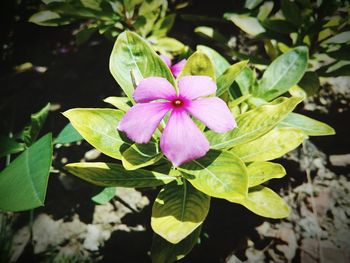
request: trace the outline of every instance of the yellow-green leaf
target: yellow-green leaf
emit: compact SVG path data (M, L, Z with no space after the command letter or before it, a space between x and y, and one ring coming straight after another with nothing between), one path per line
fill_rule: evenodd
M263 105L238 116L236 120L238 127L226 133L220 134L214 132L210 130L205 133L210 143L211 149L219 149L228 148L251 141L263 135L272 129L292 111L301 100L302 99L296 97L288 98L281 97L268 104Z
M211 60L214 66L216 76L220 76L230 65L226 59L215 50L209 47L203 45L199 45L195 48L197 48L197 50L202 52L206 54Z
M105 99L103 101L112 105L121 110L125 112L129 110L132 105L132 104L128 98L126 97L122 97L110 96L112 97L108 97Z
M131 71L133 71L136 80L140 80L147 77L156 76L166 78L169 82L175 86L175 82L172 74L165 63L155 52L145 40L135 33L129 31L125 31L118 36L112 51L110 58L110 70L113 76L128 97L133 102L132 96L134 89L133 83L131 77Z
M124 151L122 153L122 163L125 169L129 170L133 170L153 164L160 160L163 156L159 151L158 146L157 148L158 145L154 143L151 143L147 144L134 144Z
M244 200L231 200L232 202L239 203L254 213L264 217L272 218L276 219L288 217L290 210L288 206L284 200L280 196L270 189L266 187L262 186L257 186L249 189L248 197Z
M246 167L242 161L234 155L228 152L223 152L214 150L210 150L204 157L187 163L178 168L194 187L208 195L214 197L227 199L228 198L243 198L246 196L248 188L248 180Z
M244 61L239 62L232 65L225 70L225 72L220 75L217 80L217 91L215 95L220 96L227 91L232 84L236 78L242 71L246 66L248 64L248 60L244 60Z
M281 157L285 154L294 149L298 147L307 137L300 129L294 128L285 127L283 128L276 128L259 138L253 141L233 147L230 151L238 156L242 160L245 162L264 161L275 159Z
M203 75L210 76L215 82L215 70L213 65L209 57L204 53L200 51L197 51L191 55L188 59L184 67L180 73L178 77L179 78L189 75Z
M123 115L123 111L112 109L84 108L76 108L64 112L63 115L69 119L73 126L81 135L84 139L97 149L103 153L117 159L122 159L121 153L128 148L131 144L123 140L120 132L117 131L117 126Z
M248 183L249 187L253 187L261 184L271 179L276 178L281 178L285 176L286 172L283 166L279 164L270 162L253 162L247 166L248 178Z
M223 16L227 19L233 22L235 25L248 34L252 36L255 36L266 31L264 28L260 23L257 18L253 17L250 17L246 15L233 14L231 13L227 13Z
M300 114L294 113L289 113L285 119L280 122L279 126L284 127L292 127L297 128L303 131L306 135L311 136L320 136L333 135L335 134L335 130L331 127L328 125L324 123L308 117Z
M152 211L151 225L155 233L156 233L171 243L176 244L185 238L201 225L208 213L210 205L210 197L192 187L185 179L181 185L177 184L177 182L173 182L167 185L161 190L156 199L153 206Z
M133 188L142 187L152 187L166 184L174 180L175 177L164 174L141 169L133 171L129 171L124 169L122 165L118 164L111 163L93 162L88 162L86 163L72 163L68 164L64 167L67 171L80 178L91 183L99 186L110 187L129 187Z

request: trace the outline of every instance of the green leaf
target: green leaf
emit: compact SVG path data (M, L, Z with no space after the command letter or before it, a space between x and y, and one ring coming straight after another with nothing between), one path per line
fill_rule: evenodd
M297 31L297 28L292 24L287 21L278 19L265 19L262 23L263 27L267 29L280 34L285 34L289 35L289 34Z
M54 141L54 144L63 144L70 143L78 141L83 140L83 138L77 131L73 126L71 123L68 123L62 130Z
M206 38L208 38L216 41L222 43L227 43L228 41L228 39L215 29L211 27L203 26L199 26L201 27L196 27L194 30L194 32ZM198 47L197 50L199 50ZM209 56L208 53L207 55Z
M249 9L253 9L263 2L263 0L246 0L244 6L245 8Z
M152 34L154 36L162 37L165 36L172 27L174 23L175 19L175 14L170 14L158 20L158 21L155 25Z
M298 147L307 137L300 129L286 127L282 128L276 128L259 138L253 141L233 147L230 151L238 156L241 160L245 162L264 161L275 159L281 157L285 154L294 149Z
M118 36L112 51L110 58L110 70L113 76L128 97L133 102L132 96L134 89L133 83L131 77L131 70L135 76L136 80L140 81L141 79L153 76L165 77L169 82L175 86L175 82L172 74L165 63L155 52L146 41L135 33L129 31L125 31Z
M100 193L96 195L91 198L95 203L102 205L108 203L116 194L116 187L105 187Z
M83 44L88 41L91 37L97 30L96 28L85 28L81 30L76 34L76 44L79 46Z
M290 213L290 209L284 200L280 196L270 189L266 187L262 186L257 186L249 189L248 197L244 200L231 200L232 202L239 203L254 213L261 216L276 219L288 217Z
M48 115L50 107L50 103L47 104L47 105L38 112L35 113L31 115L31 121L29 125L25 127L22 133L22 138L26 145L28 146L32 144L37 138L42 127Z
M253 162L247 166L248 179L248 183L249 187L253 187L261 184L271 179L277 178L281 178L285 176L286 172L283 166L279 164L270 162Z
M6 136L1 135L0 138L0 158L7 155L12 154L14 154L22 151L25 150L25 145L21 143L18 143L14 138L10 138Z
M72 163L68 164L64 167L67 171L80 178L93 184L106 187L117 187L115 186L124 187L136 188L141 187L152 187L166 184L177 178L168 175L141 169L136 170L132 171L125 170L122 165L113 163L91 162L92 163L86 162L88 163Z
M308 49L305 47L297 47L286 53L280 56L275 60L272 63L265 71L259 84L258 89L252 93L258 97L261 97L269 101L288 91L291 87L297 84L303 76L307 68L308 58Z
M138 169L142 167L148 166L155 163L160 160L163 156L160 152L156 143L150 143L148 144L134 144L122 153L122 163L125 169L129 170L133 170Z
M254 17L250 17L246 15L242 15L231 13L224 13L224 18L231 21L238 27L243 31L252 36L256 36L266 31L265 30L264 28L260 23L258 19Z
M197 51L191 55L188 59L185 65L180 73L177 78L179 79L180 78L184 76L191 75L203 75L210 76L215 82L215 72L214 67L209 57L204 53L200 51Z
M248 64L248 60L245 60L232 65L228 68L226 70L223 74L218 77L217 82L217 91L215 95L220 96L226 92L238 76L246 66Z
M103 0L80 0L80 1L84 7L89 8L95 10L101 11L102 10L100 6L100 5L102 1Z
M263 21L268 17L271 12L273 8L274 4L272 1L266 1L260 6L258 15L257 16L257 17L259 21Z
M296 26L299 26L302 22L303 21L301 15L302 14L300 9L298 7L295 2L291 2L290 0L282 0L281 8L284 16L287 20L288 21L292 23Z
M84 139L98 150L107 155L120 160L122 157L121 153L128 148L131 144L123 140L120 133L117 130L117 126L123 115L123 112L119 110L109 109L87 108L76 108L64 112L63 115L69 119L73 126L80 134Z
M187 255L197 243L201 232L201 227L202 226L198 227L190 234L184 239L177 244L173 244L167 241L158 235L154 234L153 238L152 243L151 253L152 263L171 263L181 259Z
M215 69L215 74L216 76L220 76L230 65L227 60L216 51L213 49L203 45L197 45L197 50L202 52L206 54L209 57L213 64Z
M287 98L281 97L268 104L263 105L238 116L236 120L238 127L226 133L219 134L212 131L208 131L205 133L210 143L210 147L213 149L219 149L228 148L254 140L263 135L272 129L290 113L295 108L297 104L301 102L301 99L296 97Z
M185 45L176 39L174 38L166 37L163 37L159 38L151 38L149 39L152 43L153 48L157 51L164 54L164 53L167 54L170 52L171 54L178 55L182 53L185 49Z
M306 72L300 81L299 80L298 86L299 86L305 91L308 96L312 96L316 94L320 86L320 83L318 75L316 72Z
M52 157L52 147L51 134L47 134L34 143L34 144L22 153L0 173L0 210L9 211L22 211L35 208L44 205L45 197Z
M280 122L279 126L284 127L292 127L297 128L304 132L304 134L308 135L309 136L320 136L333 135L335 134L335 130L331 127L328 125L324 123L303 115L295 113L289 113L285 119L284 119Z
M34 23L38 25L45 26L58 26L59 24L55 22L51 22L54 21L57 19L61 18L61 17L58 13L47 10L43 10L45 11L40 11L34 14L30 17L28 21Z
M183 240L202 224L208 213L210 205L210 197L197 190L184 180L182 185L180 185L175 182L170 183L163 188L158 195L153 205L152 212L151 224L153 231L172 244L176 244Z
M346 32L342 32L328 39L321 44L341 44L346 43L350 41L350 31L344 31Z
M248 95L250 92L250 90L254 83L255 79L255 74L253 70L248 67L245 67L239 74L235 79L235 81L237 84L242 95Z
M103 101L112 105L121 110L125 112L129 110L132 105L132 104L128 98L126 97L120 97L110 96L112 97L108 97L105 99Z
M207 153L204 157L187 163L178 168L186 178L194 187L208 195L214 197L227 199L230 198L243 198L247 195L248 180L246 168L244 164L241 160L231 153L212 150Z

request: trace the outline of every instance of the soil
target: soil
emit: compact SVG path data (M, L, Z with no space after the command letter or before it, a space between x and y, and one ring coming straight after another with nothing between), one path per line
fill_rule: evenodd
M349 112L350 92L344 86L350 87L350 79L338 79L322 82L320 96L309 99L298 111L331 125L337 132L336 136L312 138L299 149L278 160L287 169L287 177L269 182L269 187L282 194L292 209L292 215L284 220L270 220L257 216L241 206L217 199L213 199L210 212L203 226L199 243L187 257L179 262L301 262L305 263L324 262L350 262L350 197L349 157L350 141ZM22 262L150 262L149 252L153 235L150 226L151 205L157 194L158 189L143 189L139 190L118 188L116 198L104 205L96 205L90 198L103 189L64 173L61 169L64 163L84 160L113 161L107 157L93 151L91 146L84 142L65 146L55 147L54 170L50 176L45 207L35 209L33 217L33 242L29 241L30 212L18 213L12 217L12 228L15 241L12 250L13 259ZM18 20L8 14L2 16L6 26L1 39L2 54L0 86L2 90L0 113L1 133L18 132L27 122L31 113L36 112L48 102L52 104L51 111L42 133L52 132L55 137L68 122L60 112L77 107L108 107L102 100L107 97L121 95L121 91L109 72L108 61L113 43L100 36L95 36L87 44L77 47L71 34L77 25L54 28L41 27L25 22L34 9L8 3L9 13L19 15ZM191 27L183 27L187 22L181 20L171 33L185 41L197 40ZM30 61L35 68L22 72L15 71L14 67ZM36 65L47 69L43 74L35 69ZM204 5L202 12L212 12Z

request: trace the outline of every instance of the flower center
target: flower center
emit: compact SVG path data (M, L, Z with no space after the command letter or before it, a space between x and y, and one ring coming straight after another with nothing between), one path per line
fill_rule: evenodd
M172 101L172 105L175 107L179 107L183 106L184 102L183 101L179 99L176 99Z

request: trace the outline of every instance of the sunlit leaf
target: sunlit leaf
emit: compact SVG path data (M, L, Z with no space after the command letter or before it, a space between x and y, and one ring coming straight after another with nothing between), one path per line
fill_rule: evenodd
M297 128L304 132L306 135L311 136L318 136L333 135L335 134L335 130L331 127L328 125L324 123L303 115L295 113L291 113L287 115L287 117L280 122L279 126L284 127L292 127Z
M325 44L331 44L329 43L336 44L340 44L345 43L349 41L350 41L350 31L344 31L346 32L342 32L332 37L327 39L327 40L322 43Z
M276 178L281 178L285 176L286 172L283 166L279 164L270 162L253 162L247 166L248 179L248 183L249 187L253 187L261 184L271 179Z
M264 32L265 32L265 30L263 26L262 26L257 18L248 16L246 15L242 15L231 13L227 13L223 16L227 19L231 21L238 27L243 31L252 36L255 36Z
M296 97L288 98L281 97L268 104L263 105L238 116L236 120L238 127L226 133L220 134L210 130L205 133L210 143L210 147L213 149L219 149L228 148L254 140L271 130L291 112L302 99Z
M195 48L200 51L204 53L209 57L213 64L215 69L215 72L216 76L220 76L230 65L227 60L216 51L213 49L209 47L203 45L199 45Z
M129 170L133 170L138 169L142 167L148 166L155 163L160 160L163 156L160 151L159 152L158 145L155 143L150 143L148 144L134 144L122 153L122 163L125 169Z
M112 97L108 97L105 99L103 101L112 105L121 110L125 112L129 110L132 105L130 101L127 97L122 97L110 96Z
M176 244L183 240L202 224L208 213L210 205L210 197L199 191L193 187L184 179L183 184L179 185L177 182L173 182L165 186L158 195L153 205L152 211L151 226L155 233L156 233L166 240L171 243Z
M175 177L164 174L159 173L141 169L136 170L132 171L125 170L122 165L118 164L111 163L93 162L87 162L85 163L72 163L68 164L64 167L67 171L80 178L93 184L106 187L129 187L133 188L142 187L150 187L162 185L166 184L170 182L175 179Z
M235 81L237 84L242 95L246 95L250 93L250 90L254 83L255 79L255 74L253 70L248 67L245 67L239 74L235 79Z
M167 32L171 29L174 23L175 19L175 14L170 14L158 20L154 27L152 34L153 36L157 36L161 37L162 36L166 36Z
M228 42L228 39L215 29L211 27L203 26L199 26L194 29L194 32L206 38L212 39L221 43L224 43ZM197 50L199 50L198 47L197 45ZM207 55L209 56L208 53Z
M257 16L258 20L263 21L268 17L272 10L274 5L274 2L270 1L266 1L260 6L258 15Z
M262 186L257 186L249 189L248 197L244 200L230 200L233 202L241 204L254 213L264 217L272 218L276 219L288 217L290 210L288 206L284 200L280 196L270 189L266 187Z
M219 76L217 80L217 91L215 95L220 96L227 91L232 84L248 63L248 62L249 61L245 60L232 65L228 68L226 69L224 73Z
M123 112L119 110L109 109L85 108L76 108L64 112L63 115L69 119L73 126L80 134L83 138L98 150L107 155L117 159L122 159L121 152L127 149L131 144L123 140L120 133L117 129L117 126L123 115Z
M259 138L253 141L233 147L230 151L237 155L239 158L245 162L264 161L275 159L281 157L285 154L294 149L298 147L307 137L300 129L285 127L281 128L276 128Z
M51 134L47 134L34 143L5 168L0 174L0 210L9 211L23 211L44 205L45 197L52 157L52 145Z
M60 143L58 144L63 144L70 143L78 141L83 140L83 138L77 131L73 126L71 123L68 123L61 131L57 137L54 141L55 144Z
M246 0L244 6L245 8L249 9L253 9L259 5L259 4L263 2L263 0Z
M95 203L102 205L108 203L116 194L116 187L106 187L99 193L91 198Z
M231 153L212 150L207 153L204 157L187 163L178 168L194 187L208 195L214 197L227 199L228 198L242 198L246 196L247 192L248 180L246 168L244 164L241 160Z
M199 226L190 234L184 239L177 244L173 244L167 241L158 235L154 234L152 244L151 253L152 263L171 263L181 259L189 253L198 241L201 230L201 226Z
M275 60L272 63L266 70L263 75L258 87L252 94L263 98L269 101L288 91L289 88L297 84L304 74L307 68L308 58L308 49L305 47L297 47L286 53L280 56Z
M215 72L214 67L209 57L204 53L200 51L197 51L191 55L188 59L185 65L179 75L178 78L189 75L203 75L210 76L214 81L215 79Z
M134 74L137 81L147 77L156 76L163 77L169 80L170 83L175 84L173 76L166 64L155 52L146 41L135 33L127 31L119 35L116 41L110 57L110 70L113 76L131 101L133 101L132 95L134 90L134 88L131 77L131 70Z

